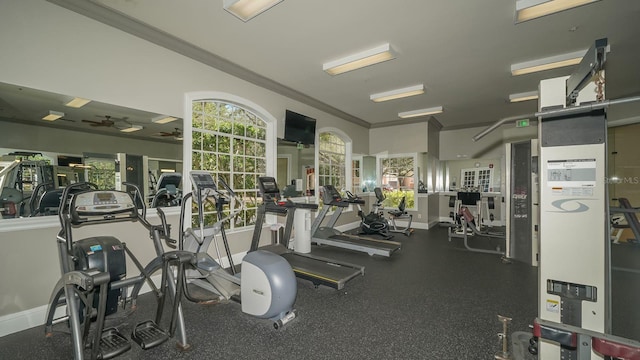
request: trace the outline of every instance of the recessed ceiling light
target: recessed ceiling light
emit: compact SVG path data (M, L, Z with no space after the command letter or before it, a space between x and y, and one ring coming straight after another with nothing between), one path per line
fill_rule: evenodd
M138 131L143 129L143 127L139 125L132 125L129 127L127 127L119 130L122 132L133 132Z
M388 42L380 46L354 54L323 64L323 70L332 75L336 75L386 61L390 60L395 58L395 53Z
M70 101L65 104L65 106L76 108L79 108L85 105L91 101L91 100L78 97L75 97Z
M516 0L516 23L522 22L544 16L566 10L591 3L596 2L601 0Z
M436 114L441 113L443 112L443 108L442 106L439 106L430 108L424 109L422 109L398 113L399 118L409 118L423 116Z
M63 112L54 111L50 110L48 114L41 119L49 121L54 121L61 118L65 115Z
M588 50L580 50L580 51L543 58L524 62L511 65L511 72L514 76L563 67L579 64Z
M422 94L424 93L424 84L417 85L388 91L374 94L370 95L370 100L376 102L380 102L392 100L412 96Z
M514 102L519 102L538 99L538 91L529 91L531 92L526 92L513 94L509 95L509 101L513 103Z

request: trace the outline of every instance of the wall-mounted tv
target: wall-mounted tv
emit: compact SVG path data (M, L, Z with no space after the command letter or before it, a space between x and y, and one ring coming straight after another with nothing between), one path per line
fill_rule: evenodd
M304 144L314 144L315 140L316 120L307 116L288 110L286 110L285 117L285 125L284 140Z

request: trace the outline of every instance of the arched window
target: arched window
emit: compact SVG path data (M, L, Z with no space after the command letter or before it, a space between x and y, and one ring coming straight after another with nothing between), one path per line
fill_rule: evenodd
M210 171L214 178L222 177L232 188L244 203L245 209L229 226L231 229L254 225L257 205L260 198L257 182L257 177L267 175L267 123L253 112L238 105L222 101L205 99L192 101L191 133L192 137L191 152L191 169ZM214 222L215 212L211 211L207 216L206 222ZM231 204L237 208L241 204Z

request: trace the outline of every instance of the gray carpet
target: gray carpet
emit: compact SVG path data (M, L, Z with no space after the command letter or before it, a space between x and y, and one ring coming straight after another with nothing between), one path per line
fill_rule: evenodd
M316 288L309 282L299 279L296 305L299 317L281 330L274 330L269 321L256 319L243 314L238 304L228 303L207 306L185 303L184 309L191 351L180 353L173 340L145 352L133 343L132 350L119 358L126 359L450 359L491 359L501 347L497 334L503 329L497 318L498 313L513 318L510 332L520 331L527 332L537 312L537 269L521 263L503 264L497 255L473 253L464 250L461 242L447 240L446 229L435 228L431 230L416 230L410 238L397 233L394 239L403 242L403 249L390 258L370 257L363 253L327 247L313 247L313 253L366 266L366 275L349 282L341 292L325 287ZM0 338L0 359L67 359L71 357L70 341L65 325L61 323L53 337L45 339L42 326ZM132 324L153 314L155 300L147 293L141 301L140 309L119 326L128 335Z

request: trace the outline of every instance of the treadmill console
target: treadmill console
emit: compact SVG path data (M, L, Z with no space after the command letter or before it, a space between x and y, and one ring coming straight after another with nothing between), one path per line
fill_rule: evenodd
M323 198L323 203L327 204L332 203L341 202L342 200L342 196L338 191L333 185L324 185Z
M280 191L277 185L277 183L274 177L259 177L258 180L259 188L264 200L278 200L280 197Z

